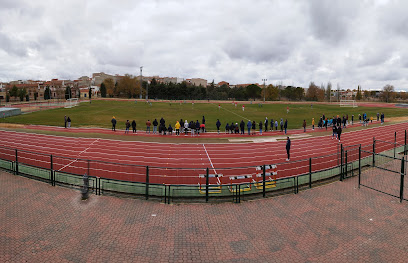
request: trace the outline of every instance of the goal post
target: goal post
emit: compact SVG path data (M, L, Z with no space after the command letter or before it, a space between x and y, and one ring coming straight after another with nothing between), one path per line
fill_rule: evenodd
M72 99L67 99L65 104L66 104L65 108L70 108L74 107L78 105L78 98L70 98Z
M340 107L354 107L352 108L358 107L357 102L356 104L356 100L340 100Z

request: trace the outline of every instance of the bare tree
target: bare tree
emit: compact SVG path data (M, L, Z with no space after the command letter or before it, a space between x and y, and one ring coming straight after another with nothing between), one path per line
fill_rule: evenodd
M388 103L395 99L395 93L394 86L387 84L388 85L384 86L381 96L382 100Z

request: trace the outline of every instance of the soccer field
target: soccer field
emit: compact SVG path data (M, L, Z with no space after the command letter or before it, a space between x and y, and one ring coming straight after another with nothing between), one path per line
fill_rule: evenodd
M166 121L166 127L170 124L174 127L177 120L192 120L202 122L202 117L205 116L207 130L216 130L215 124L218 118L222 124L221 129L223 131L227 121L230 125L231 122L238 123L242 120L246 123L250 120L254 120L258 123L268 117L269 123L271 119L280 121L280 118L288 119L288 129L301 128L304 118L308 126L311 125L312 118L315 118L315 125L317 126L318 120L323 113L329 118L336 115L348 115L351 122L351 115L354 114L354 120L358 122L358 114L367 113L368 117L373 116L375 121L377 112L385 114L385 118L393 117L408 116L406 109L392 108L359 107L355 108L338 107L340 105L314 104L311 108L311 102L292 104L278 103L264 104L261 106L257 103L244 102L245 111L242 110L243 103L239 102L236 108L232 103L221 103L221 109L218 102L208 103L180 103L180 101L174 102L152 102L151 105L145 102L138 102L127 100L93 100L91 104L84 102L76 107L67 109L63 108L53 109L25 114L4 119L0 122L24 124L28 124L58 126L64 126L64 115L70 116L73 127L111 127L111 120L114 115L118 121L117 128L123 128L126 120L135 120L137 124L137 130L145 129L145 123L149 118L152 122L155 118L159 121L162 116ZM285 112L289 106L289 113Z

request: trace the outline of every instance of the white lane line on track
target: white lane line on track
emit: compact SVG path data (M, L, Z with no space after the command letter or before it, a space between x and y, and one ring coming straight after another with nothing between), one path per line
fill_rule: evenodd
M93 144L100 140L99 138L95 140L87 147L87 148L78 154L78 157L89 149L90 149ZM75 160L64 166L57 171L60 171L74 163L78 161L78 159L75 159Z
M214 174L218 174L217 173L214 166L208 153L204 144L202 144L207 156L210 163L213 169L214 173ZM218 176L217 178L218 184L221 184L220 178Z

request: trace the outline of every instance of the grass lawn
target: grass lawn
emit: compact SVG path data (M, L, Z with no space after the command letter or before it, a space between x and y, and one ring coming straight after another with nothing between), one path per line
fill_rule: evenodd
M206 120L206 126L207 130L217 130L215 125L217 118L221 121L223 131L226 123L239 122L243 119L246 124L249 120L254 120L258 123L268 117L269 123L271 119L277 120L288 118L288 129L300 128L305 118L309 126L313 117L314 118L316 127L318 120L323 113L328 117L338 115L349 114L349 121L354 113L354 120L358 122L358 114L367 113L368 117L373 116L375 120L377 112L385 114L385 118L407 116L408 112L406 109L365 107L349 108L341 108L337 105L315 104L311 108L310 103L300 104L289 104L290 110L289 114L286 113L287 104L278 103L276 104L265 104L261 107L257 104L245 103L245 111L242 111L242 104L238 104L237 108L231 103L227 103L221 104L221 109L218 109L218 103L195 103L194 106L190 103L184 103L152 102L151 106L144 102L105 100L93 100L92 104L86 103L81 103L76 107L68 109L63 108L40 111L2 119L0 122L57 126L64 126L64 115L70 116L73 127L101 127L110 128L112 116L115 116L118 122L117 127L122 129L127 119L131 120L136 120L137 125L137 129L145 129L145 123L149 118L152 122L156 117L158 122L162 116L166 121L166 126L171 123L174 128L176 120L197 120L201 123L203 114Z

